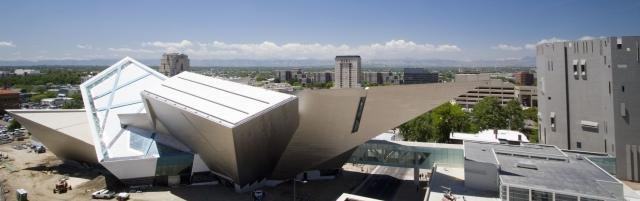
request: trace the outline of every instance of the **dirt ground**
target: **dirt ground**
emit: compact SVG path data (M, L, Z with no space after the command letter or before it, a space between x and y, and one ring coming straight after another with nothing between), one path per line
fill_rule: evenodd
M106 180L99 168L93 168L86 165L68 161L64 163L49 152L38 154L30 152L26 149L20 150L13 149L12 146L30 142L26 140L0 145L0 152L8 154L11 160L0 162L0 183L4 189L4 197L8 200L16 200L15 190L21 188L27 190L29 200L89 200L92 192L106 187ZM305 184L297 183L296 188L297 200L334 200L342 194L351 192L366 178L366 174L372 170L375 166L346 164L344 168L343 174L336 179L321 181L311 181ZM202 186L154 187L139 193L131 193L131 200L251 200L250 193L236 193L230 188L219 185L208 185ZM266 193L266 200L291 200L293 196L293 185L288 181L275 187L267 187L263 189ZM69 181L73 189L63 194L53 194L53 188L58 179L68 177Z
M3 187L4 191L4 197L8 200L16 200L15 190L21 188L27 190L29 200L89 200L91 193L106 186L105 178L95 169L82 164L71 162L63 163L52 154L48 152L40 154L31 152L27 149L19 150L13 149L12 146L29 142L29 140L17 141L12 143L0 145L0 152L5 153L9 155L9 161L0 161L0 183ZM73 189L63 194L54 194L53 191L55 184L60 178L68 178L68 181Z

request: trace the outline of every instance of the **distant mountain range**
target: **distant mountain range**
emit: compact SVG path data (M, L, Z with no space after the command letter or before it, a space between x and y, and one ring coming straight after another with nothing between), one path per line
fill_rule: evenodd
M496 60L482 60L464 61L454 60L436 59L414 60L410 59L396 60L364 60L363 66L374 67L388 67L392 68L411 67L531 67L535 66L535 57L524 57L522 58ZM209 60L191 59L191 66L198 67L291 67L328 67L333 66L334 60L318 60L314 59L298 60L253 60L245 59L223 60ZM118 61L118 59L95 59L91 60L41 60L37 61L21 60L0 60L0 66L30 66L53 65L78 66L108 66ZM159 59L143 59L139 61L147 65L154 66L159 66Z

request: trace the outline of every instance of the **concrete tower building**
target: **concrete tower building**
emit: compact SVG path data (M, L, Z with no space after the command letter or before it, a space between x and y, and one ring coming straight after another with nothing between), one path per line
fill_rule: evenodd
M637 78L640 73L640 37L612 37L589 40L549 43L537 45L537 60L540 136L540 142L555 145L562 149L579 150L594 152L604 152L616 157L616 176L622 179L639 181L640 153L640 120L633 115L640 114L640 82Z
M361 87L362 72L361 71L361 57L356 55L354 56L336 56L335 61L336 62L335 67L335 74L334 78L335 80L333 88L357 88Z
M165 53L162 57L159 69L159 72L165 75L166 76L173 76L180 73L184 71L188 71L190 68L190 64L188 56L189 55L177 53Z

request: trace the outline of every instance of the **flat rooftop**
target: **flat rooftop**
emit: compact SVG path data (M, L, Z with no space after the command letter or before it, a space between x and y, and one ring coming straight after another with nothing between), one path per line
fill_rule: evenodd
M466 188L464 182L465 178L464 175L464 168L458 168L446 167L438 166L434 172L432 172L432 176L430 181L429 196L427 200L425 196L425 201L442 201L446 192L447 188L451 190L456 198L460 198L457 200L484 201L499 201L500 199L496 196L494 192L485 191Z
M563 159L567 158L567 155L557 148L552 146L533 144L514 145L493 143L488 142L470 141L464 141L463 145L465 150L465 159L475 161L495 164L499 164L494 153L504 153L517 154L525 156L529 156L532 155L542 157Z
M554 146L533 144L511 145L470 141L464 141L465 153L465 159L500 165L500 170L499 177L503 185L521 186L525 188L547 190L550 192L560 192L570 194L577 194L602 198L613 199L617 199L609 189L611 185L623 185L618 180L594 164L585 157L578 154L567 154Z

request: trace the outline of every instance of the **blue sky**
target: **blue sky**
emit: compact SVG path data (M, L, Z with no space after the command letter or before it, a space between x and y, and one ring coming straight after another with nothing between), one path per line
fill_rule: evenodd
M21 0L0 2L0 60L89 59L109 59L131 56L142 59L158 58L162 52L185 52L195 59L331 59L338 54L362 54L364 59L425 59L490 60L534 56L532 47L542 40L576 40L585 36L592 37L628 35L640 35L640 1L570 0L503 1L385 1L373 0L351 1L347 0L297 1L272 0L266 1L155 1L148 0L120 1L38 1Z

